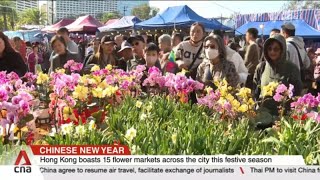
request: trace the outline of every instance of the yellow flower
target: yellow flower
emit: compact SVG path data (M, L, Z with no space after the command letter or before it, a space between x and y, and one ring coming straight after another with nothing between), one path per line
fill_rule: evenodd
M102 82L100 81L102 81L100 76L98 76L94 75L93 78L95 80L95 84L98 84Z
M111 71L113 67L112 66L111 64L108 64L105 68L110 71Z
M230 94L229 93L226 97L227 100L231 102L232 101L234 100L234 96L233 96Z
M56 68L55 72L61 74L65 74L65 69L61 68L57 69Z
M141 108L141 107L143 103L141 101L137 101L135 106L139 108Z
M276 89L279 84L276 82L271 82L267 85L262 87L262 96L264 97L269 96L273 96L273 93L275 89Z
M248 105L251 106L255 105L255 103L251 97L248 101Z
M83 75L85 76L81 76L79 82L80 83L85 85L89 84L89 75Z
M207 93L208 94L214 89L208 86L205 88L205 90Z
M244 104L242 104L238 109L238 111L244 113L244 112L248 111L248 105Z
M77 99L84 100L87 98L88 92L88 87L77 85L79 86L76 86L74 91L73 93L73 97Z
M238 100L234 99L231 103L231 104L234 109L238 109L240 106L240 102Z
M177 74L181 75L185 75L188 71L189 70L182 69L181 72L177 73Z
M99 87L95 88L92 90L92 92L93 96L97 98L104 98L105 96L104 92L103 94L103 89Z
M171 137L173 144L176 144L177 140L177 133L174 133L174 135L173 133Z
M132 141L135 136L136 138L136 133L137 133L136 129L133 128L135 127L131 127L131 128L127 130L125 137L130 143Z
M249 98L247 97L251 95L251 89L243 87L244 88L241 88L237 94L237 96L238 96L244 99L245 99Z
M71 120L75 120L76 118L74 113L72 109L73 108L71 108L67 106L66 105L63 109L63 118L66 119L70 118Z
M91 73L92 72L100 70L100 67L98 65L94 65L91 69Z
M106 81L102 81L98 86L99 88L106 89L108 85Z
M149 113L153 107L152 101L151 103L150 101L148 106L146 106L146 109Z
M93 120L92 119L89 123L89 128L88 126L89 131L91 131L95 129L96 127L95 121Z
M41 72L39 72L37 79L37 84L42 84L48 82L49 78L50 77L46 74Z
M116 86L108 86L104 91L103 89L103 93L108 97L112 96L114 93L115 95L115 93L118 89L118 87Z

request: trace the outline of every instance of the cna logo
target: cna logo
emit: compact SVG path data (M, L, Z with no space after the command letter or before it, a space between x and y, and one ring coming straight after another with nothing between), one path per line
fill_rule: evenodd
M29 166L24 166L27 165L31 165L31 164L30 160L25 150L21 150L16 160L14 165L16 165L16 167L14 167L14 172L17 173L31 173L31 167ZM21 164L22 158L23 158L25 163Z

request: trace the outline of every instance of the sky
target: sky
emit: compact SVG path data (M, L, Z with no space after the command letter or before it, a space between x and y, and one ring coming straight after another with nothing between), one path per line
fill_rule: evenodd
M160 9L160 12L165 10L168 7L173 6L184 5L188 5L192 9L198 14L206 18L217 17L230 17L230 15L236 12L243 14L269 12L273 12L280 11L283 4L289 1L156 1L150 0L149 2L150 6L156 7Z

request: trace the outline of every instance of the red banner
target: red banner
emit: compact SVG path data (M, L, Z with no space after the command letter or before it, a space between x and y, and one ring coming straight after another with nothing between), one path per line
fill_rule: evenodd
M31 145L31 148L34 155L130 155L130 151L128 147L129 146L119 145L68 145Z

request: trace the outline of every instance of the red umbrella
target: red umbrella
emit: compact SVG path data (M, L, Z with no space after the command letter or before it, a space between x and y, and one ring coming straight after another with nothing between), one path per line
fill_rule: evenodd
M71 32L86 33L95 33L97 30L97 28L102 26L102 24L97 20L91 16L89 15L85 15L87 16L82 16L77 19L72 23L65 27Z

